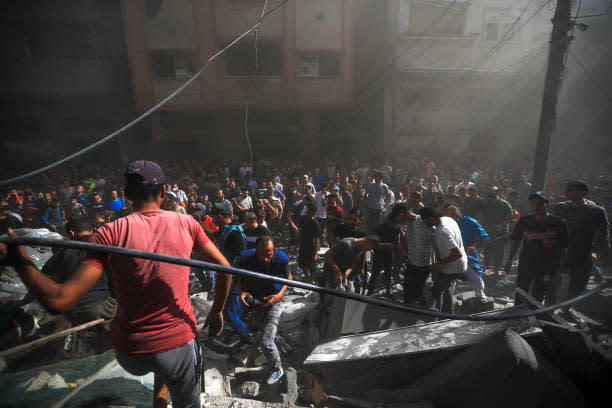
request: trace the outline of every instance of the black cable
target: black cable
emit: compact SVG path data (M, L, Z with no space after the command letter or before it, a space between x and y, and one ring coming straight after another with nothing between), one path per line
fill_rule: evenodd
M66 157L48 165L21 175L0 181L0 187L28 178L59 166L84 154L113 139L117 136L123 133L149 116L175 97L196 80L204 71L212 61L232 47L248 34L259 27L260 23L264 18L278 9L290 0L283 0L283 1L261 16L254 25L208 59L196 73L166 97L133 120L107 136L80 150Z
M612 107L612 97L606 93L605 89L598 82L586 68L574 54L568 48L568 53L576 63L582 70L591 81L599 90L604 97L610 104Z
M505 312L489 315L457 315L438 312L381 300L362 295L319 286L303 282L282 278L242 269L224 266L207 262L188 259L126 248L95 244L86 242L40 238L23 238L1 237L0 242L9 245L18 245L41 246L64 248L82 249L94 252L100 252L128 256L215 271L223 273L267 280L290 286L339 297L386 308L436 318L455 320L478 321L501 321L525 318L550 312L560 308L568 307L589 297L612 285L612 278L608 278L595 288L581 295L558 304L535 310L511 313Z
M380 72L367 83L363 87L353 98L353 102L356 107L356 102L360 100L363 96L367 95L373 85L379 83L382 78L386 75L390 69L394 67L397 61L414 47L424 36L428 34L431 29L451 10L458 0L454 0L428 27L425 31L418 36L406 49L396 56L393 57L390 63L383 68ZM321 133L331 130L333 126L341 122L344 118L340 116L331 120L322 126L320 132ZM345 118L349 119L356 114L351 113ZM395 43L391 45L395 47Z

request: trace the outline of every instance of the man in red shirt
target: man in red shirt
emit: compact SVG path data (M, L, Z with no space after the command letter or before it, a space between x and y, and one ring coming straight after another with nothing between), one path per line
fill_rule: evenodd
M165 406L168 389L175 407L200 407L199 372L199 347L195 339L197 332L195 319L188 295L189 267L124 256L90 252L69 280L62 284L56 283L41 273L32 262L22 246L6 248L4 245L1 252L19 273L31 293L50 309L59 312L69 311L82 295L97 281L106 265L110 266L119 307L112 336L112 343L118 362L129 372L135 375L144 375L152 371L155 375L155 406ZM166 194L165 176L158 164L148 161L138 161L130 164L125 173L127 198L133 202L134 213L100 227L93 236L91 242L189 258L193 249L199 252L205 260L227 266L228 262L206 235L201 226L190 216L161 210L160 207ZM217 274L215 300L206 322L212 328L221 330L223 323L223 310L229 291L231 275Z

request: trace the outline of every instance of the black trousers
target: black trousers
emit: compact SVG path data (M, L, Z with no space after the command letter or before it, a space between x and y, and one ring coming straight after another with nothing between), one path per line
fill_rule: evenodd
M454 305L452 297L452 284L455 280L460 278L462 274L447 274L439 271L433 275L432 297L436 303L435 307L439 311L447 313L454 313Z
M590 277L593 267L593 263L587 260L587 254L585 253L584 255L580 254L580 256L572 256L568 263L568 267L570 280L568 290L568 298L572 298L577 296L584 292Z
M503 239L487 243L484 248L484 262L485 268L492 267L494 271L499 271L502 267L506 239ZM493 236L491 239L495 239Z
M547 265L537 264L524 260L519 260L518 273L516 285L519 288L530 294L532 297L541 302L546 298L546 305L555 304L557 301L556 290L552 286L552 281L557 269L555 265ZM520 304L524 302L518 294L515 298L515 304Z
M422 293L427 279L431 271L431 266L414 266L409 261L406 265L406 269L404 275L404 301L407 303L411 303L422 300Z
M384 270L385 288L387 293L391 293L391 277L393 266L393 257L388 255L381 257L375 257L372 268L370 279L368 286L368 294L372 294L375 288L376 282L380 272Z

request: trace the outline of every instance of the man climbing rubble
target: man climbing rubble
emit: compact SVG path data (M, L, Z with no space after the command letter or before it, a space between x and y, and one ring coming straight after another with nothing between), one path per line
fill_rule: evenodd
M288 285L276 284L272 281L254 278L236 277L236 283L240 292L240 304L246 308L255 308L252 318L256 320L255 314L262 315L262 322L259 328L259 334L265 356L271 367L267 382L268 386L277 383L284 373L279 352L276 346L275 341L280 314L280 304ZM277 277L292 279L292 275L288 268L289 258L283 251L276 250L273 239L269 236L262 236L257 239L256 247L242 252L238 264L240 268L249 270Z
M154 406L166 406L168 389L175 407L200 407L199 368L201 361L199 347L195 339L197 334L196 322L188 296L189 268L156 261L90 252L72 276L62 284L53 281L38 270L23 246L8 246L1 244L0 257L15 268L29 291L47 308L57 312L69 311L100 277L106 265L110 265L119 307L112 336L112 343L118 363L133 375L155 374ZM130 163L125 172L125 194L133 203L134 213L102 226L93 235L92 242L188 258L194 248L205 260L227 266L228 262L206 235L200 225L191 216L160 210L166 193L165 176L160 166L153 162L142 160ZM230 275L220 273L217 279L215 300L206 321L207 325L221 329L223 324L223 310L229 291Z

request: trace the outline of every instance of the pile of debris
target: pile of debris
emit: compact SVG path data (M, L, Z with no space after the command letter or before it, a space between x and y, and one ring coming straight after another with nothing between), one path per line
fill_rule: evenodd
M203 325L213 302L195 280L190 293L204 354L202 406L255 408L297 406L377 408L411 407L416 408L475 405L503 407L588 406L606 393L611 380L612 355L611 351L612 288L565 312L521 319L491 322L475 322L434 319L341 298L333 298L330 315L320 316L318 293L289 287L281 304L281 313L276 340L285 372L280 382L271 386L266 383L268 370L265 357L259 345L244 346L228 324L220 337L212 341ZM65 401L67 406L150 406L153 376L136 377L129 374L117 364L112 350L82 358L60 361L43 349L10 360L0 371L0 393L11 396L3 401L10 406L42 406ZM485 302L475 300L469 284L458 281L455 292L456 312L463 314L515 313L513 298L515 274L508 276L485 276L491 297ZM38 339L49 334L54 318L35 302L25 308L20 342ZM5 270L0 285L0 299L20 298L27 292L13 270ZM31 247L30 251L39 267L51 256L51 250ZM399 298L402 288L397 283L392 289ZM44 230L30 232L36 236L49 236ZM527 299L533 308L542 307L531 299ZM292 263L294 276L298 275Z

